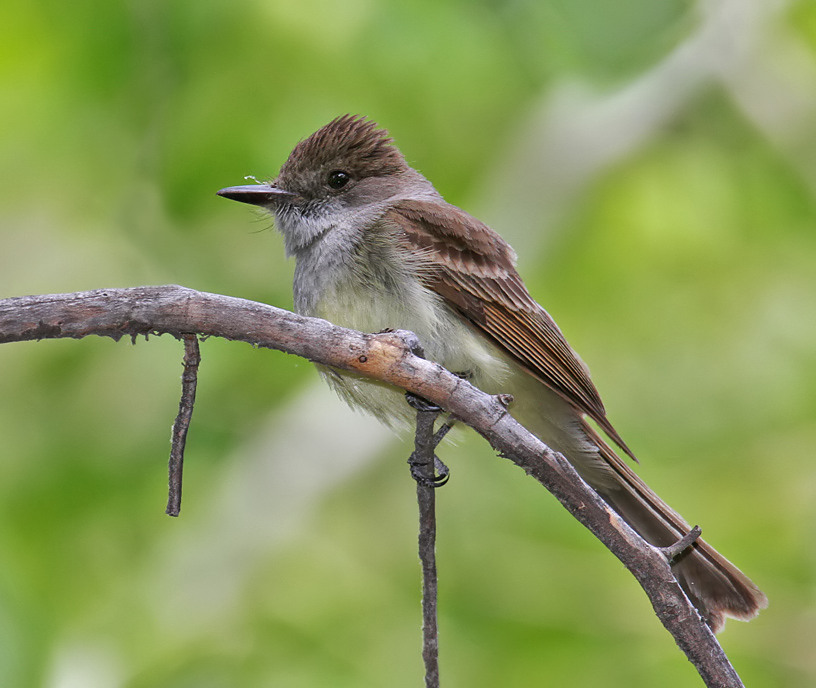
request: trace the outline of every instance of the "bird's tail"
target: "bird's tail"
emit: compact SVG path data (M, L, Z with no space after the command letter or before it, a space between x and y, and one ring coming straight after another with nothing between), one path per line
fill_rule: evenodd
M702 539L698 540L676 560L672 567L679 584L715 633L721 630L727 617L748 621L769 604L767 598L749 578ZM675 511L659 498L599 436L588 424L584 423L584 429L591 442L598 446L601 458L612 470L613 481L605 470L603 480L593 480L594 470L582 476L625 521L648 542L654 546L665 547L674 543L690 531L690 527Z

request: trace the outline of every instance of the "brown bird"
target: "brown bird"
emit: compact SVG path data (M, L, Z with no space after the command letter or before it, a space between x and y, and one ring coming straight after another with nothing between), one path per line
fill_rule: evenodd
M298 143L272 183L225 188L219 195L262 207L272 213L285 241L287 254L296 258L294 285L295 307L302 314L322 317L342 326L372 332L394 327L416 332L428 358L465 375L485 392L513 394L512 415L550 447L566 456L587 483L649 543L668 547L691 530L686 522L648 487L589 424L590 418L622 452L635 457L610 422L585 364L572 349L551 317L530 295L515 268L516 256L511 247L484 223L445 201L426 178L410 167L386 131L367 119L345 114ZM767 598L750 579L700 538L672 566L678 582L714 631L720 631L727 616L748 621L767 605ZM412 421L412 413L398 389L344 372L322 369L323 376L344 399L392 425Z

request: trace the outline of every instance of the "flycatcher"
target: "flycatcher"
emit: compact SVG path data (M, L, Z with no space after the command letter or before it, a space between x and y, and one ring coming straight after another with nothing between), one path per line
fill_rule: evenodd
M287 256L295 256L294 301L297 312L357 330L373 333L387 328L412 330L423 344L426 357L462 375L485 392L513 394L513 416L554 450L564 454L587 483L651 545L668 546L690 531L688 524L647 486L588 422L590 418L621 451L635 458L609 420L589 372L547 312L531 297L515 268L516 256L512 248L488 226L446 201L423 175L411 168L386 131L363 117L347 115L337 118L296 145L277 177L269 183L221 189L220 196L262 207L274 215L276 227L283 234ZM672 566L678 582L714 631L721 629L727 616L748 621L767 605L767 598L746 576L704 541L699 539ZM413 413L399 389L343 372L323 369L324 378L349 404L365 409L390 425L413 422Z

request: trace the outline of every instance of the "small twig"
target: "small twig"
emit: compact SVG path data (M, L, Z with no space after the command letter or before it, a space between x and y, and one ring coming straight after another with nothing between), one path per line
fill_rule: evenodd
M433 436L433 446L436 447L448 433L452 429L455 424L455 421L451 419L447 419L437 430Z
M200 353L198 339L195 334L184 334L185 355L183 361L182 392L179 404L179 411L172 429L172 436L171 449L168 468L169 476L168 502L165 513L176 518L180 512L182 489L183 461L185 444L195 400L198 367L200 363Z
M676 542L669 546L659 548L663 553L669 564L673 564L684 552L692 546L701 535L701 529L699 525L695 525L688 533Z
M417 498L419 509L419 524L418 549L422 566L423 582L423 658L425 665L425 688L439 688L437 598L437 575L435 553L436 525L435 518L435 457L434 452L437 442L434 432L434 423L440 412L438 408L418 408L415 441L415 450L411 456L412 474L417 480Z

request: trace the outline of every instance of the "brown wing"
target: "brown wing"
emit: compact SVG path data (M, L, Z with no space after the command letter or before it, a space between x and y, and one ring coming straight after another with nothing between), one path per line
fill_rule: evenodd
M532 375L555 391L579 411L594 420L626 453L635 458L606 417L602 402L585 366L572 349L549 314L531 297L514 267L515 255L511 247L487 226L456 207L446 203L405 200L396 204L383 219L397 227L408 251L428 257L422 263L422 275L428 287L441 296Z

